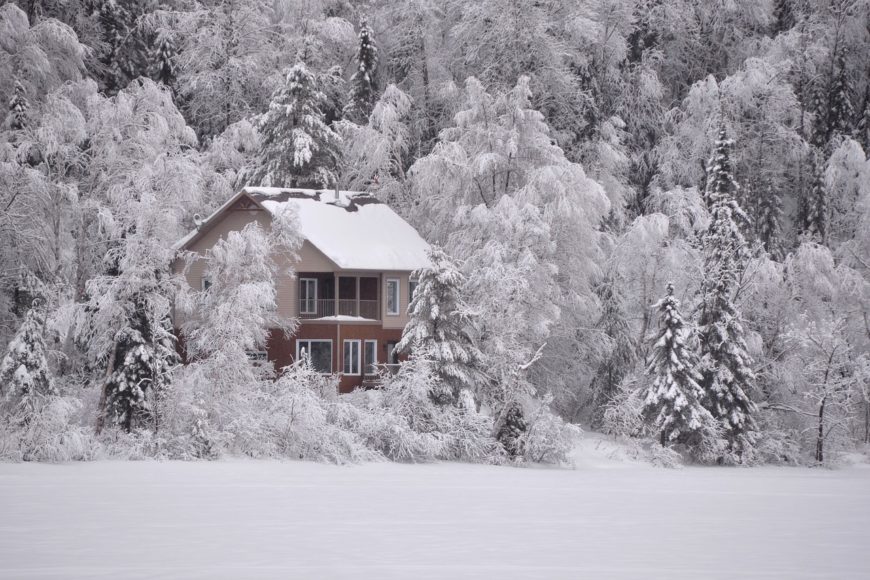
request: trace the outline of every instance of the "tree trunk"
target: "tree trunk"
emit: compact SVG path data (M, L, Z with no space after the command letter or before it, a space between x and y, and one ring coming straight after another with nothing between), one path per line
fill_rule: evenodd
M101 432L105 423L107 395L109 382L114 372L115 362L118 343L116 338L112 345L105 378L102 385L98 405L95 431L98 436Z
M823 445L824 439L824 415L827 396L822 398L819 410L818 419L818 432L817 437L815 458L818 463L823 463L824 459Z

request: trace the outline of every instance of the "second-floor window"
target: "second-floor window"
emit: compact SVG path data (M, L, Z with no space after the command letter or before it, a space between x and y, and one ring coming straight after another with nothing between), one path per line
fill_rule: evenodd
M300 314L317 314L317 278L300 278Z
M399 315L400 280L396 278L387 278L386 283L387 315Z

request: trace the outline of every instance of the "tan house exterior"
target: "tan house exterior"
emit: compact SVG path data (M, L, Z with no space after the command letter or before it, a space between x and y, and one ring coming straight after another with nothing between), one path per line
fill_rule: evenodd
M291 266L295 275L282 274L276 281L277 308L279 317L299 320L298 331L291 337L276 329L272 329L265 352L250 354L267 358L279 369L292 363L305 352L317 369L340 375L340 391L345 392L374 383L383 366L399 362L393 348L400 338L408 319L412 271L428 265L428 245L415 230L387 206L363 193L249 187L242 190L175 245L176 251L194 254L193 260L178 259L173 265L174 272L184 275L191 288L201 290L207 285L206 262L208 251L231 231L239 231L253 220L269 231L273 213L286 204L294 204L304 241L295 260L279 252L274 257L279 266ZM176 316L175 327L182 327L183 320Z

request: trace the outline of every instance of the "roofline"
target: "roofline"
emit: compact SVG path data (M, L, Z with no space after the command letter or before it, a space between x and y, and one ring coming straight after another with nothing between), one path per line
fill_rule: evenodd
M214 227L218 218L227 212L232 205L241 197L245 196L261 210L271 216L271 213L246 190L246 188L243 188L205 219L199 227L177 242L174 247L175 252L181 252L186 250L193 244L200 239L209 231Z

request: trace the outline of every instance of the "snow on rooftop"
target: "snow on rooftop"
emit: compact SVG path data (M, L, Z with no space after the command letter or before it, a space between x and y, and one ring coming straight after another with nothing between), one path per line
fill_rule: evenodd
M246 191L266 209L272 213L277 213L284 204L292 204L296 207L303 236L342 269L358 270L411 271L429 265L428 254L429 246L416 230L389 207L366 193L323 190L289 189L260 187L245 187Z

